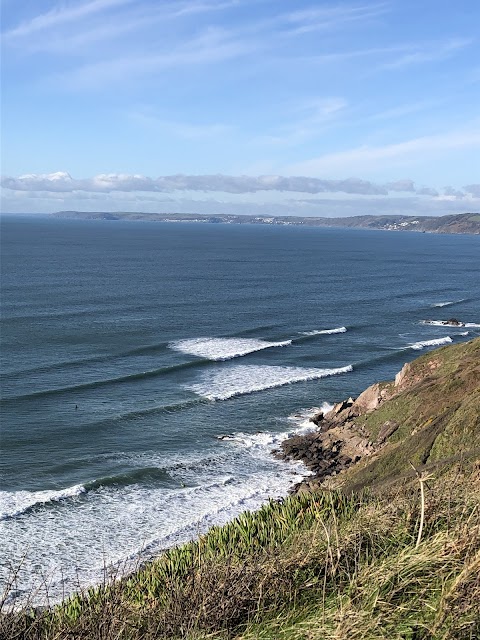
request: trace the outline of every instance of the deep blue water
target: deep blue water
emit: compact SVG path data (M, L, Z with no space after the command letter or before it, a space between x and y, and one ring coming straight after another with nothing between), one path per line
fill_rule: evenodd
M243 509L256 507L269 497L284 495L303 470L274 460L269 453L285 434L300 427L306 410L356 394L375 381L392 378L403 364L440 342L467 340L480 333L480 237L293 227L85 221L6 217L1 220L2 297L1 366L2 399L1 524L6 562L14 564L29 549L18 591L26 590L43 575L54 597L77 584L99 580L104 564L155 551L193 536L213 522L224 522ZM471 326L458 328L421 324L426 320L443 320L454 316Z

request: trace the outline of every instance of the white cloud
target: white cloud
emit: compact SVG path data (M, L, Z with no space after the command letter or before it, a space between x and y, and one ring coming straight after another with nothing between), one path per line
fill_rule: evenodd
M466 192L470 194L474 197L480 198L480 184L472 184L465 186L464 189Z
M458 199L462 199L467 195L463 192L453 188L454 187L448 186L444 188L444 194L445 196L454 198Z
M1 180L1 186L14 191L38 191L64 193L81 191L110 193L111 192L142 192L205 191L238 194L255 193L263 191L296 192L313 194L331 192L367 195L387 195L388 191L385 187L368 181L352 178L340 180L329 180L300 176L289 177L274 175L267 175L255 177L247 176L207 175L183 175L161 176L155 179L141 175L113 174L102 174L86 179L75 179L66 172L58 172L50 174L28 174L17 177L4 176Z
M430 196L435 197L439 196L439 192L435 189L428 187L422 187L415 190L418 195Z
M426 196L439 197L438 191L427 187L416 189L412 179L403 179L382 185L355 178L333 180L304 176L290 176L268 175L253 176L205 175L172 175L153 178L138 174L101 174L85 179L75 179L67 172L61 171L49 174L28 174L17 177L3 176L0 183L3 188L13 192L62 194L101 193L106 194L121 193L125 194L191 192L208 192L240 195L262 193L300 193L313 195L323 193L349 194L353 196L381 196L385 198L389 193L402 192ZM447 186L442 197L447 198L463 198L467 194ZM480 191L480 185L471 185L465 189L474 196Z
M390 182L385 185L386 189L390 191L407 192L415 192L415 186L413 181L409 179L404 179L393 182Z

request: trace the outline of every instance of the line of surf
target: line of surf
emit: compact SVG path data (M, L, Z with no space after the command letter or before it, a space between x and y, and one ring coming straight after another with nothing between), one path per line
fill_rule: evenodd
M46 504L57 503L75 497L77 497L86 492L85 485L78 484L70 487L58 490L43 490L30 492L25 490L17 491L0 491L0 521L6 520L23 514L38 506L43 506Z
M461 303L466 301L466 299L461 299L459 300L449 301L433 303L431 307L440 308L450 306Z
M411 344L406 347L415 350L420 350L428 347L435 346L439 346L454 342L450 336L446 336L441 338L423 341L419 341Z
M345 333L348 329L344 326L339 327L330 329L326 329L307 331L300 332L301 335L305 336L328 335L334 334Z
M185 387L200 396L213 401L222 400L300 382L304 382L347 373L353 370L353 365L336 368L325 369L282 366L258 365L238 365L225 370L207 372L199 382Z
M273 348L289 346L292 344L292 339L275 342L269 342L264 340L253 338L206 338L197 338L174 341L168 345L172 349L187 354L205 358L211 361L223 361L247 355L262 350Z
M454 328L480 328L480 324L476 323L468 322L451 322L447 320L422 320L419 324L430 326L436 326Z

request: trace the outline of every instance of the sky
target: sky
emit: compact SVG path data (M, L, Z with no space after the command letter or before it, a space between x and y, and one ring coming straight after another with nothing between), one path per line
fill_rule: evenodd
M1 156L1 212L52 212L61 210L220 213L267 215L338 216L373 214L442 215L480 210L480 0L362 0L358 2L317 0L0 0L2 33Z

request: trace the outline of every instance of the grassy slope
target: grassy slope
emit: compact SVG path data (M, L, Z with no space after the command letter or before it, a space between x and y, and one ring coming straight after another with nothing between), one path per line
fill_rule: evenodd
M411 463L419 467L423 465L438 469L455 457L478 455L480 451L480 338L468 342L442 348L424 355L407 365L404 383L398 386L399 392L360 422L371 436L372 441L376 439L382 426L389 420L395 420L400 426L390 437L385 447L375 456L350 469L336 484L350 490L358 490L365 486L376 487L404 476L412 475ZM390 387L396 389L391 382Z
M245 514L226 527L216 528L197 542L169 552L129 578L74 598L53 611L12 614L0 619L0 638L44 638L127 639L180 638L307 639L470 640L480 637L480 466L475 449L479 447L479 387L480 343L480 339L427 353L410 365L398 394L364 419L373 439L387 419L396 419L401 425L381 451L336 479L337 489L289 498L282 503L271 503L255 514ZM432 468L426 488L425 523L419 545L417 540L421 516L419 482L408 462L426 463L422 473Z

